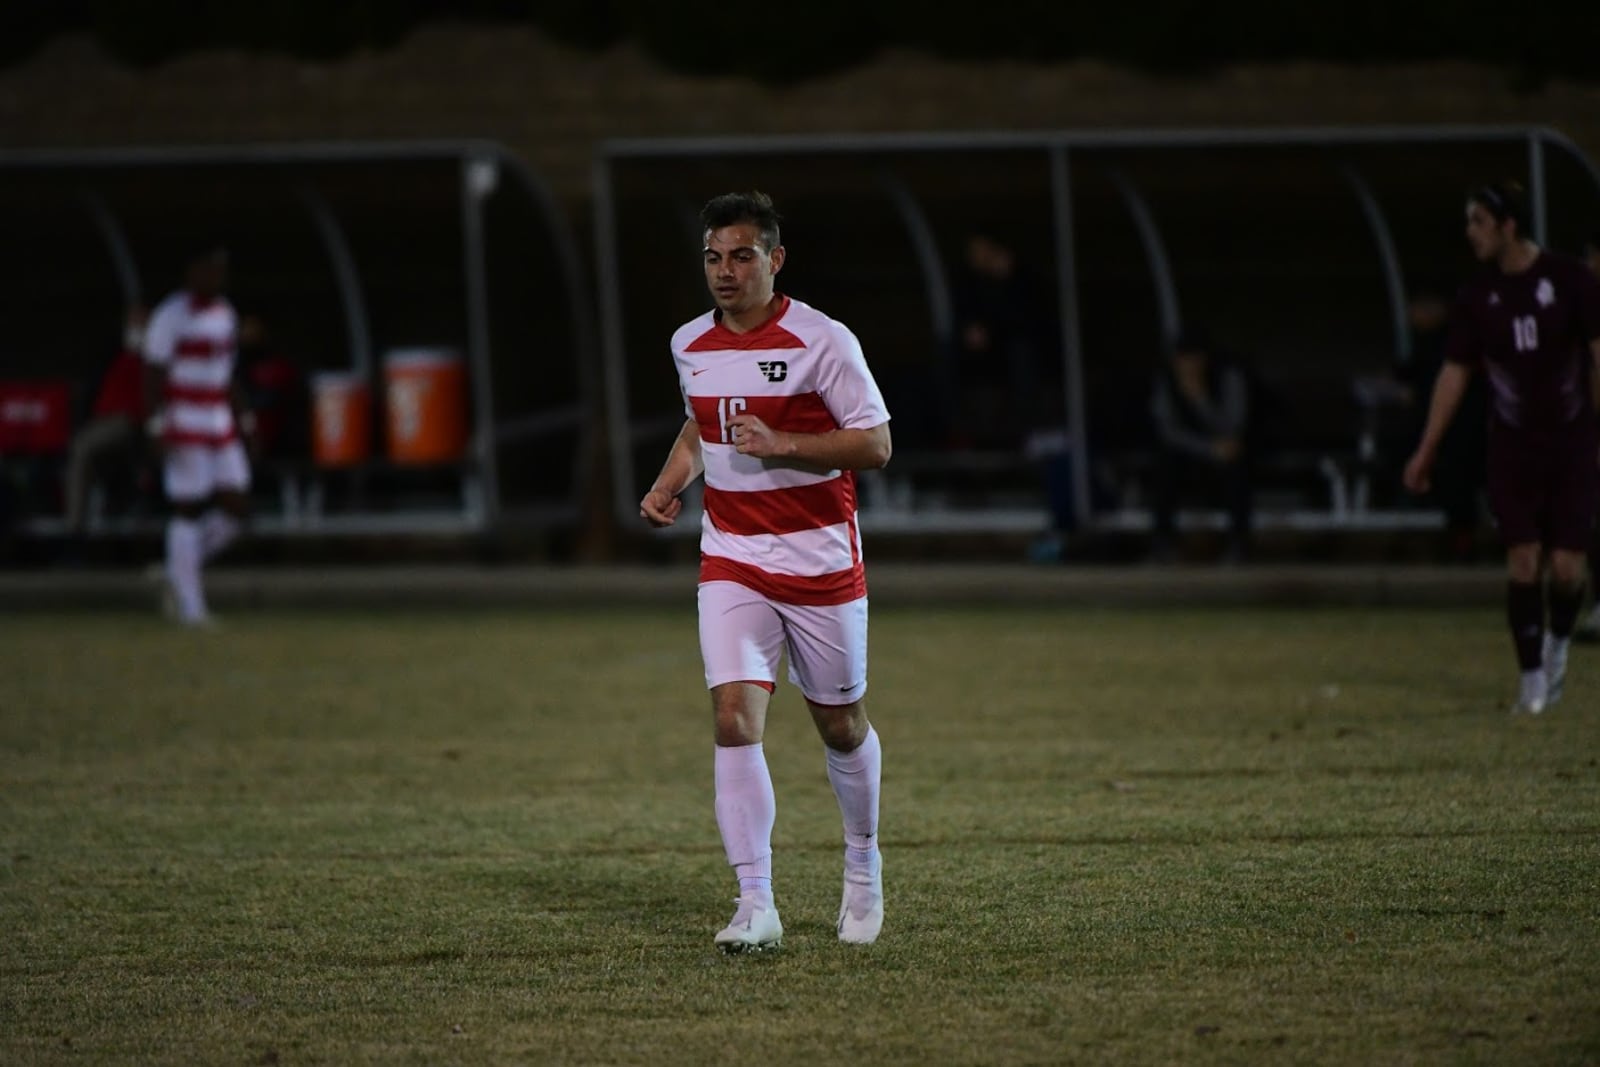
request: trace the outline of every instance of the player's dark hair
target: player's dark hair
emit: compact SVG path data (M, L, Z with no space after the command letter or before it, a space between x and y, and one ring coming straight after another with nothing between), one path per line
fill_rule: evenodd
M203 264L208 264L220 260L225 266L230 258L226 244L216 239L196 240L185 246L181 262L184 271L190 271Z
M780 217L770 197L758 190L745 193L728 193L713 198L705 204L700 214L702 230L713 230L741 224L751 224L757 227L764 249L769 252L780 245Z
M1478 204L1500 223L1510 220L1517 224L1519 234L1527 235L1527 199L1524 187L1513 178L1483 185L1473 190L1468 197L1469 202Z
M1600 252L1600 230L1596 230L1590 232L1584 243L1584 247L1585 251L1595 251Z

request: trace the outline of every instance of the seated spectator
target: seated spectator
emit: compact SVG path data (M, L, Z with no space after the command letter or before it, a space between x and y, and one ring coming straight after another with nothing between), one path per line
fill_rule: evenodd
M951 289L955 334L949 376L955 407L948 424L953 446L1020 450L1031 432L1045 422L1055 422L1051 402L1059 390L1059 361L1050 349L1048 320L1036 283L1010 246L982 232L969 236L964 259L953 276Z
M270 345L266 326L260 317L246 314L240 321L238 333L239 357L246 403L256 420L255 448L256 458L273 462L296 462L306 458L309 446L307 387L301 367L292 359Z
M68 538L82 538L87 524L87 497L93 483L120 465L124 471L134 468L145 453L143 375L141 353L147 310L137 306L128 309L121 347L102 377L87 422L75 433L70 446L65 482L65 514Z
M1175 526L1180 500L1198 492L1211 501L1220 497L1228 511L1230 524L1225 559L1238 562L1247 552L1252 522L1252 492L1248 433L1252 416L1249 378L1241 366L1215 352L1207 338L1197 331L1186 331L1178 337L1165 364L1156 377L1150 400L1157 450L1157 462L1153 490L1156 558L1168 561L1176 555Z
M982 230L968 234L962 259L953 273L951 289L954 334L942 384L947 400L945 443L951 447L1013 452L1038 468L1051 525L1028 549L1029 558L1040 563L1061 559L1067 539L1078 526L1073 497L1073 462L1070 452L1059 352L1049 306L1036 275L1021 261L1011 245Z

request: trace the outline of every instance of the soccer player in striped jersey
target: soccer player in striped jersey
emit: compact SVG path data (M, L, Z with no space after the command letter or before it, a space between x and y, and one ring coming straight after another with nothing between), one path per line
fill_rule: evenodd
M1507 617L1521 674L1515 712L1539 714L1560 697L1565 684L1569 647L1584 597L1585 560L1600 495L1600 460L1596 410L1600 402L1600 283L1575 259L1549 252L1525 235L1527 211L1521 186L1503 181L1473 190L1466 204L1466 236L1474 254L1489 270L1464 286L1458 298L1421 442L1403 471L1406 486L1417 493L1427 491L1437 449L1474 373L1483 370L1489 383L1488 496L1508 557Z
M771 836L777 808L763 748L764 725L780 658L787 652L790 679L801 691L825 746L827 772L842 813L845 845L842 899L836 929L841 942L871 943L883 922L882 859L878 844L880 744L866 713L867 595L857 514L854 471L884 467L892 453L888 412L856 338L845 326L774 288L785 259L777 212L764 193L733 193L713 198L702 209L703 268L715 308L680 327L670 341L688 416L656 480L640 502L641 516L657 528L673 524L681 509L680 494L702 473L705 479L698 600L700 643L714 715L715 812L728 860L740 883L735 915L714 941L728 953L778 945L783 931L773 897Z
M238 323L236 311L223 294L228 264L225 249L209 246L187 262L184 288L167 297L152 313L146 330L144 348L148 431L162 448L164 488L173 512L166 530L165 576L175 620L190 627L211 624L202 582L202 565L238 538L247 510L250 469L240 434L252 432L253 422L234 381Z

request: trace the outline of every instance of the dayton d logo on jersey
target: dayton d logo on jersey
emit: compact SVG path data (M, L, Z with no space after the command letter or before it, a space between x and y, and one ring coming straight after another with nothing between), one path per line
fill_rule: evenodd
M785 380L787 376L787 362L776 360L772 361L758 361L758 367L769 382L780 382Z

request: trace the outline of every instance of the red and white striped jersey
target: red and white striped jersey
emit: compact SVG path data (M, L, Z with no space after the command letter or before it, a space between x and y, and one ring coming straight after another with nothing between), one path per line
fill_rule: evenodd
M230 397L236 352L237 316L232 304L222 297L202 302L182 290L166 298L153 312L147 326L144 350L144 360L167 369L164 400L167 418L165 440L170 444L222 445L237 437Z
M740 413L754 414L776 430L809 433L876 427L890 418L856 337L846 327L801 302L783 296L779 312L755 331L734 334L709 312L678 328L670 341L689 417L698 424L705 471L701 581L733 580L780 602L810 605L840 604L866 595L853 471L820 471L788 461L740 455L732 443L727 421Z

